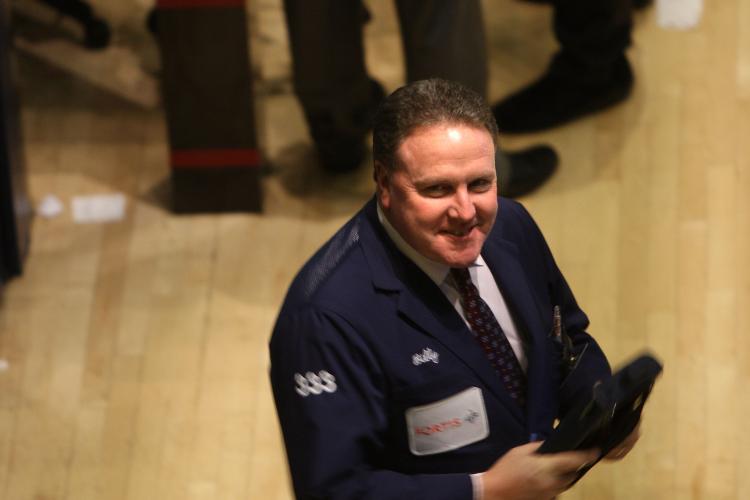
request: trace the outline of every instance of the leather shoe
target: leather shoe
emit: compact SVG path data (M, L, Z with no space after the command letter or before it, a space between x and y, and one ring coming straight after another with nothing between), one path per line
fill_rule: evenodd
M548 71L535 82L511 95L492 107L501 132L510 133L536 132L564 124L586 115L608 108L624 100L629 96L633 83L633 73L627 60L623 55L615 64L611 75L606 81L589 83L575 80L571 75L556 71Z
M377 81L370 79L370 100L359 109L354 110L347 120L348 126L342 126L333 114L327 111L308 114L307 118L310 128L311 135L316 147L321 166L325 171L336 174L356 170L362 163L366 154L366 135L371 128L374 115L381 100L385 97L385 93L381 85Z
M545 145L537 145L515 152L506 153L508 170L501 175L498 170L499 192L501 196L513 198L528 194L540 187L550 178L556 169L559 161L558 155L552 147Z

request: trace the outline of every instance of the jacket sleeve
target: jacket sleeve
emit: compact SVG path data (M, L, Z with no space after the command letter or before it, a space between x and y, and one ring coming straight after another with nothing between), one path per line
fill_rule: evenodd
M573 352L583 353L577 366L562 382L559 395L560 407L560 415L563 416L582 397L588 397L595 382L611 376L611 369L607 358L594 338L586 332L590 321L577 302L561 271L558 267L542 233L531 216L521 204L512 202L521 215L520 219L525 234L529 235L528 243L534 247L544 265L548 290L552 303L560 306L565 330L573 344Z
M412 498L456 500L472 498L471 480L468 474L405 475L388 469L387 432L388 422L387 397L384 378L377 360L363 338L349 322L334 312L306 306L300 310L282 313L277 322L270 344L271 366L271 383L285 443L295 494L299 499L375 499L382 500Z

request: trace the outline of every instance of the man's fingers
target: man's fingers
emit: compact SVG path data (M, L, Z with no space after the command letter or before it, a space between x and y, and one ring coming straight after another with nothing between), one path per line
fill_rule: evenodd
M623 458L631 451L633 447L634 442L633 444L623 444L613 449L607 454L605 458L609 460L619 460Z
M563 452L549 455L552 466L559 475L563 475L577 472L582 468L596 460L599 456L599 450L583 450L579 451Z
M582 450L562 452L542 455L552 469L559 475L578 472L578 470L595 461L600 457L600 450L596 449L590 449L586 450ZM542 443L537 442L520 446L516 449L527 451L535 451Z
M526 444L518 446L516 449L519 451L521 451L529 453L533 453L537 451L543 443L542 441L533 441L535 442L530 442Z
M640 421L634 429L624 441L624 443L628 448L632 448L640 438L641 434L640 429Z

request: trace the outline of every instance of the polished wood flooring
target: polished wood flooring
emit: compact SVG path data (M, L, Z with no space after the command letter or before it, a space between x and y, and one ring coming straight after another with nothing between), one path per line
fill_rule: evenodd
M164 192L168 171L164 121L159 110L145 111L29 56L19 58L26 156L33 199L55 193L67 206L59 218L35 219L31 251L24 275L5 288L0 307L0 357L9 365L0 371L0 498L10 500L203 500L292 498L268 381L267 339L286 287L299 265L372 194L369 167L343 178L329 179L315 171L301 114L289 91L288 58L278 0L253 2L254 47L265 149L275 167L265 181L265 214L174 216L164 206ZM703 19L695 30L670 31L658 28L654 9L637 14L631 58L638 79L632 98L617 108L545 134L501 138L510 149L542 141L555 145L564 160L560 170L546 187L522 200L540 224L567 278L592 321L591 329L615 364L646 348L661 357L666 368L646 409L641 443L623 463L598 465L565 499L750 499L750 435L745 428L750 410L750 335L747 327L750 301L750 0L706 0ZM540 73L554 47L547 8L508 0L485 1L492 67L491 98L497 98ZM392 90L402 81L400 46L390 2L372 2L374 20L367 30L370 70ZM126 219L115 224L74 224L69 203L72 195L123 192L128 200ZM122 37L133 32L148 1L131 5L99 1L100 9L123 22Z

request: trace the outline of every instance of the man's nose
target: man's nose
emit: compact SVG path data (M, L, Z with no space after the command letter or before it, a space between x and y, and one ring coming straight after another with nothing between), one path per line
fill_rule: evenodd
M467 189L458 189L453 198L453 203L448 212L450 217L463 221L472 221L476 214L476 208Z

